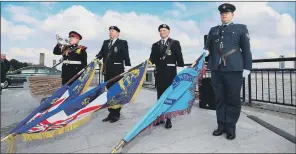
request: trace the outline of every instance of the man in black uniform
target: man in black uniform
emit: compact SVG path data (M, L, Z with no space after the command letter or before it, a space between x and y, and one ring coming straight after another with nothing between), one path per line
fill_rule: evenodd
M70 45L60 44L59 41L52 52L56 55L61 55L63 56L62 75L62 84L66 83L75 75L81 70L85 67L87 66L87 53L86 51L87 47L80 45L78 45L80 39L81 40L82 40L82 36L78 33L72 30L69 34L69 41ZM72 81L70 84L73 83Z
M96 56L99 59L103 59L103 68L104 80L107 81L120 74L124 72L125 69L129 69L131 65L130 60L128 46L128 44L126 40L122 40L117 37L119 37L120 29L116 26L110 26L109 29L109 33L110 39L104 41L100 51ZM120 112L121 108L115 107L111 107L107 109L109 110L109 112L108 116L104 119L103 118L103 122L111 121L110 122L110 123L114 123L120 119ZM108 88L112 86L113 84L117 82L118 81L115 81L107 85Z
M184 66L184 62L180 44L179 41L169 38L170 28L167 24L163 24L158 27L158 30L160 34L161 40L160 40L152 45L152 47L150 57L150 61L154 64L156 65L155 76L157 92L157 98L159 99L163 92L172 84L173 80L177 74L177 66L179 67L178 70L179 72ZM169 117L167 117L165 128L169 129L173 126ZM159 122L164 124L164 121ZM159 123L155 124L159 126Z
M220 12L222 24L211 28L207 38L206 45L205 49L208 50L209 58L208 67L211 71L211 76L213 88L215 93L217 106L216 111L218 127L213 133L214 136L219 136L223 134L223 133L227 133L227 139L233 140L235 137L236 124L239 118L241 109L241 105L240 94L241 88L243 81L243 77L248 76L252 67L252 55L250 49L250 42L248 30L246 25L240 24L236 24L232 23L232 19L235 11L235 6L231 4L226 3L219 6L218 9Z

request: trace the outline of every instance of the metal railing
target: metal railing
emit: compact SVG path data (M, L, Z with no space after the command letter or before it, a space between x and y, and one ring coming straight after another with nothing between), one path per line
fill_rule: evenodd
M251 103L253 101L283 105L288 106L292 106L296 107L296 68L286 69L277 69L265 68L259 69L261 68L252 69L251 74L246 78L244 80L241 92L241 97L243 102ZM285 58L263 59L259 59L253 60L253 63L280 62L287 61L293 62L296 61L296 57L288 57L290 58ZM146 79L146 82L144 82L144 86L151 88L155 88L155 85ZM204 78L210 77L210 70L207 70L206 74L205 74ZM103 81L103 76L97 74L99 82ZM185 64L185 66L189 66L192 64ZM153 74L151 78L154 78Z

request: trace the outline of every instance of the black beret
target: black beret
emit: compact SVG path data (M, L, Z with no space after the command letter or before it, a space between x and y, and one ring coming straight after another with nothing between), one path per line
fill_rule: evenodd
M111 26L110 25L109 30L112 29L117 30L115 31L120 32L120 29L116 26Z
M79 40L82 40L82 36L77 32L76 31L72 31L70 32L69 33L69 37L78 37Z
M161 28L165 28L169 30L170 30L170 27L169 26L165 24L161 24L158 28L158 30L159 32Z
M237 8L233 5L229 3L225 3L221 5L218 7L218 10L221 12L219 13L230 12L234 12L236 9Z

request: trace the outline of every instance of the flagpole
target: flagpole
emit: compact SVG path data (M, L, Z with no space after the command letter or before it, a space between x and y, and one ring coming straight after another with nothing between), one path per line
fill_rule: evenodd
M116 146L117 147L113 149L111 153L118 153L118 151L122 149L122 147L127 143L123 140L121 140L121 142Z

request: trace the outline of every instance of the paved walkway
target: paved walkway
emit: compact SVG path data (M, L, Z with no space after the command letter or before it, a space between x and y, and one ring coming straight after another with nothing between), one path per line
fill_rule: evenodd
M173 128L167 131L163 125L158 126L144 132L123 149L124 153L144 152L159 153L165 152L176 153L180 152L199 153L220 153L247 152L253 153L257 152L290 153L295 153L295 144L272 132L246 117L245 113L255 115L294 135L295 135L295 118L279 116L270 112L258 111L248 107L243 107L244 113L242 113L237 126L237 139L230 141L224 138L226 136L215 137L211 135L216 126L215 112L198 108L198 102L193 107L191 114L177 117L172 120L173 124ZM100 122L109 113L105 110L95 113L93 119L87 124L73 131L51 139L26 142L19 142L17 146L17 152L38 153L36 152L57 153L109 153L118 144L121 139L136 123L156 101L156 92L148 90L142 89L135 101L123 108L120 121L114 124ZM1 105L1 137L16 123L20 121L36 107L39 105L37 100L32 98L27 90L13 89L7 89L2 92ZM1 144L1 152L5 152L6 145Z

